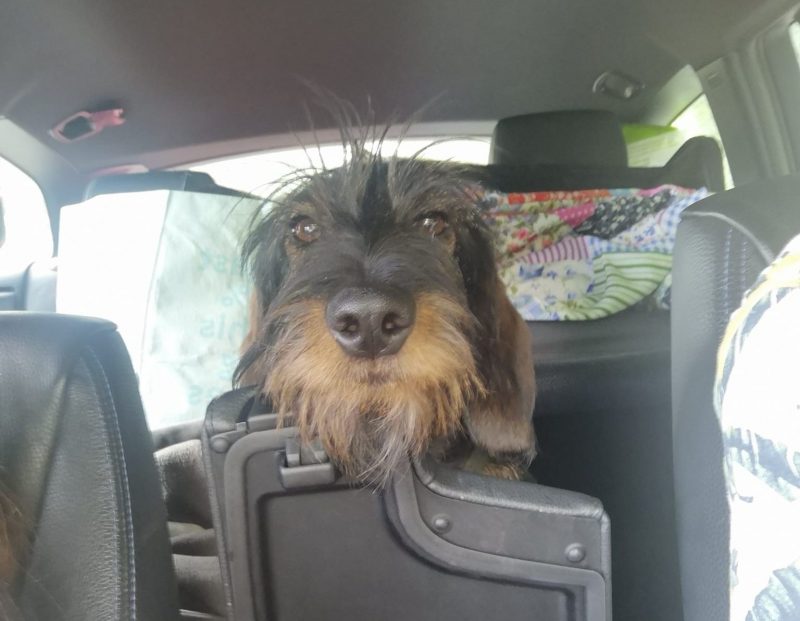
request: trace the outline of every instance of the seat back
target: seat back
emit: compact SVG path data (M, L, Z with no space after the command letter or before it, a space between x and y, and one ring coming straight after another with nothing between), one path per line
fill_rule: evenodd
M672 304L672 405L676 505L684 621L728 621L729 519L723 470L722 436L713 405L713 387L717 352L723 332L731 314L739 305L743 295L758 275L800 229L800 177L786 177L741 187L704 199L685 211L678 232L674 254Z
M75 317L21 313L0 313L0 462L3 481L30 527L32 538L14 589L23 618L74 621L167 621L178 617L177 595L166 527L166 516L152 454L151 443L129 357L112 323Z
M364 489L340 477L318 448L299 445L295 429L277 426L276 415L262 414L249 389L224 394L209 406L203 438L206 461L214 491L212 504L231 618L237 621L280 620L333 621L338 619L397 621L483 621L487 619L546 619L550 621L604 621L610 618L609 523L599 500L524 482L494 480L428 463L402 464L384 491Z
M579 491L601 499L612 520L612 559L616 584L626 585L614 595L614 618L671 621L680 618L680 594L673 494L670 389L670 312L632 309L596 321L530 321L537 381L537 403L533 418L541 450L533 466L537 479L546 485ZM651 188L667 183L696 188L723 189L722 159L718 145L712 138L692 138L661 168L628 168L620 123L609 112L569 112L534 114L500 121L494 135L493 158L498 163L488 168L493 185L506 192L608 188Z

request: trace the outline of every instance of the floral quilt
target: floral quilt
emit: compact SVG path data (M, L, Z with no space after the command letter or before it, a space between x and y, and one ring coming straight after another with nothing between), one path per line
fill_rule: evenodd
M673 245L680 214L685 208L709 194L705 189L688 189L672 185L665 185L650 189L617 189L516 193L485 192L480 199L486 220L494 230L499 270L513 303L526 320L581 320L602 318L648 300L662 308L668 308Z

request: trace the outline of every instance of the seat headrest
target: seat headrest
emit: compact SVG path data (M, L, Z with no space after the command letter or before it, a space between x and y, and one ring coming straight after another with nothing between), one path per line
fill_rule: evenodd
M628 166L627 150L619 120L612 112L598 110L535 113L506 118L498 122L493 133L490 162L494 164L516 165L559 164L589 166Z

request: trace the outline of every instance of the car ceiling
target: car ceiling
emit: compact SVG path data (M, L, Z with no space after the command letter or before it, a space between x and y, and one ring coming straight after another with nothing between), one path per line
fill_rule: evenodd
M301 130L308 126L301 102L311 99L306 80L330 89L364 108L369 95L380 122L395 113L403 118L438 97L424 115L425 121L488 120L534 111L579 108L608 108L626 119L639 118L661 86L684 65L702 66L725 53L750 30L784 14L791 4L782 0L532 0L401 0L140 0L136 2L110 2L106 0L4 0L0 9L0 113L81 172L147 160L145 155L177 148ZM107 103L120 103L127 112L126 124L80 142L60 145L47 131L70 114ZM644 94L627 103L591 93L594 79L605 70L619 70L646 83Z

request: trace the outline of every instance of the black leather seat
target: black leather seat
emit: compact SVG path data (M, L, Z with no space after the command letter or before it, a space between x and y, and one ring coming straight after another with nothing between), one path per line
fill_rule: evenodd
M685 621L728 621L729 520L724 478L721 431L713 407L713 387L717 350L729 318L756 277L800 230L800 177L791 176L757 183L706 198L687 210L679 227L674 255L672 305L672 400L676 502L683 603Z
M32 539L14 590L23 619L39 621L167 621L178 618L176 589L159 480L152 456L152 446L129 357L114 325L103 321L56 315L0 312L0 476L31 527Z

